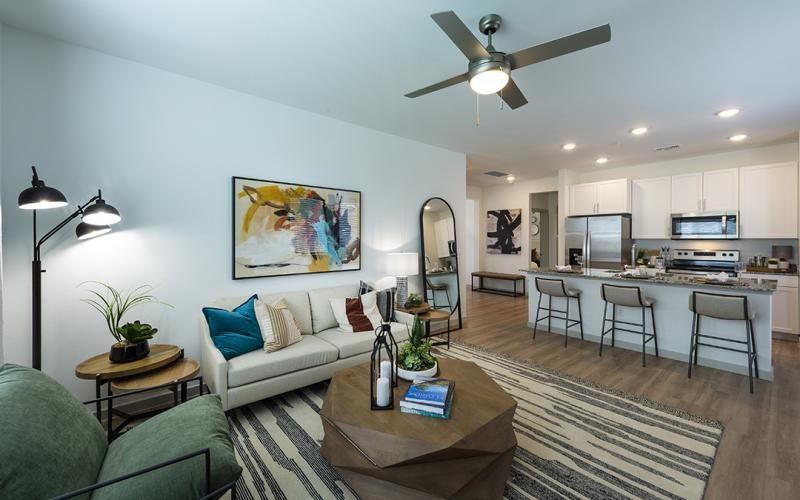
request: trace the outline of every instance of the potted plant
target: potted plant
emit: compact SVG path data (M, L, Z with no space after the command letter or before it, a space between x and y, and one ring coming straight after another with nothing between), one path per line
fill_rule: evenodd
M430 341L424 337L423 327L418 315L414 315L414 323L408 341L400 346L398 357L398 376L408 381L412 381L420 377L432 377L436 375L438 368L438 364L435 357L430 353L432 345Z
M149 324L143 323L138 320L122 324L123 316L134 307L146 304L159 304L172 307L168 304L160 301L151 294L152 287L148 285L142 285L126 293L120 291L107 284L99 282L88 282L96 287L87 291L92 295L82 300L100 313L103 317L109 331L116 341L110 348L109 359L113 362L131 362L142 358L149 354L149 341L159 331Z

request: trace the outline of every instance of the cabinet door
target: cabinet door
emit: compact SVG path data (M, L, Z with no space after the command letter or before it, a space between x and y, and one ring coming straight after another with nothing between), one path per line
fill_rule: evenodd
M703 211L734 211L739 209L739 168L710 171L703 173L703 196L701 205Z
M434 228L435 227L437 255L440 258L448 257L450 255L448 243L449 239L450 239L448 233L449 219L436 221Z
M739 196L740 206L740 238L780 238L793 239L798 237L798 168L796 162L784 163L740 168Z
M779 286L773 295L773 331L794 334L800 333L798 330L798 288L792 288Z
M671 177L656 178L635 180L632 183L632 238L637 239L669 239L671 234L670 228L671 184Z
M586 184L578 184L569 186L569 215L591 215L595 213L596 207L596 184L592 183Z
M685 213L702 211L701 201L702 195L702 173L693 173L691 174L677 175L671 177L671 213Z
M596 183L597 214L605 214L631 213L631 196L630 181L627 179L619 179L617 180L605 181Z

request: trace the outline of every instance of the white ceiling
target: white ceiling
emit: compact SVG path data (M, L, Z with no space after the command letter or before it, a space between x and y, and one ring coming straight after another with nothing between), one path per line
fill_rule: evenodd
M552 175L560 168L595 168L594 157L608 155L608 168L796 139L800 121L800 3L796 0L648 0L575 0L437 1L313 0L276 2L261 0L0 0L0 18L4 23L332 117L467 154L470 184L503 183L481 174L488 169L512 172L520 179ZM495 96L480 99L480 126L475 125L476 99L466 83L412 100L403 94L466 71L467 60L429 17L432 12L453 9L476 35L478 18L492 11L504 17L504 25L493 41L498 49L510 52L605 23L612 25L612 42L515 71L512 75L530 102L517 110L501 109ZM730 120L717 119L713 112L729 106L742 107L742 114ZM632 137L627 130L642 123L652 129L643 137ZM726 137L742 131L752 136L746 142L734 145ZM579 147L569 154L559 150L561 142L574 141ZM679 151L655 153L655 147L680 143Z

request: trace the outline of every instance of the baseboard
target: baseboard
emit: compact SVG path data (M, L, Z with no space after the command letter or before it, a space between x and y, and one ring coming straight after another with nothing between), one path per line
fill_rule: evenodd
M718 369L747 376L748 374L747 367L707 358L702 356L698 356L698 364L702 366ZM687 363L688 352L678 352L660 348L659 353L660 357L680 361ZM615 343L615 347L621 347L629 350L641 352L641 343L627 341L618 339ZM772 381L774 377L774 373L771 366L767 368L759 366L759 371L760 379ZM584 339L597 343L599 348L600 336L584 332ZM553 327L550 332L561 335L565 334L563 328ZM649 345L645 348L647 354L655 355L655 351L653 347ZM571 331L570 338L574 335L579 335L577 331ZM532 329L534 326L532 322L527 322L528 327ZM610 347L608 337L606 337L606 346Z

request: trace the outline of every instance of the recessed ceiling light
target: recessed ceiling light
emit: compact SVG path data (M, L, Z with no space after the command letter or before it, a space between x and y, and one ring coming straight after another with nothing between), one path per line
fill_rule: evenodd
M726 109L716 112L716 116L723 118L728 118L732 117L736 115L740 112L740 109L736 108L728 108L730 109Z
M563 150L570 151L575 149L576 148L576 144L574 143L566 143L561 146Z
M515 180L515 176L511 175L509 175L506 177L506 181L510 183L511 183Z
M600 157L596 159L596 163L599 164L604 164L608 162L608 158L606 157Z
M647 127L637 127L631 129L631 134L635 135L639 135L646 134L647 132Z
M749 136L746 134L737 134L732 136L731 137L730 135L729 140L736 142L738 142L746 139Z

